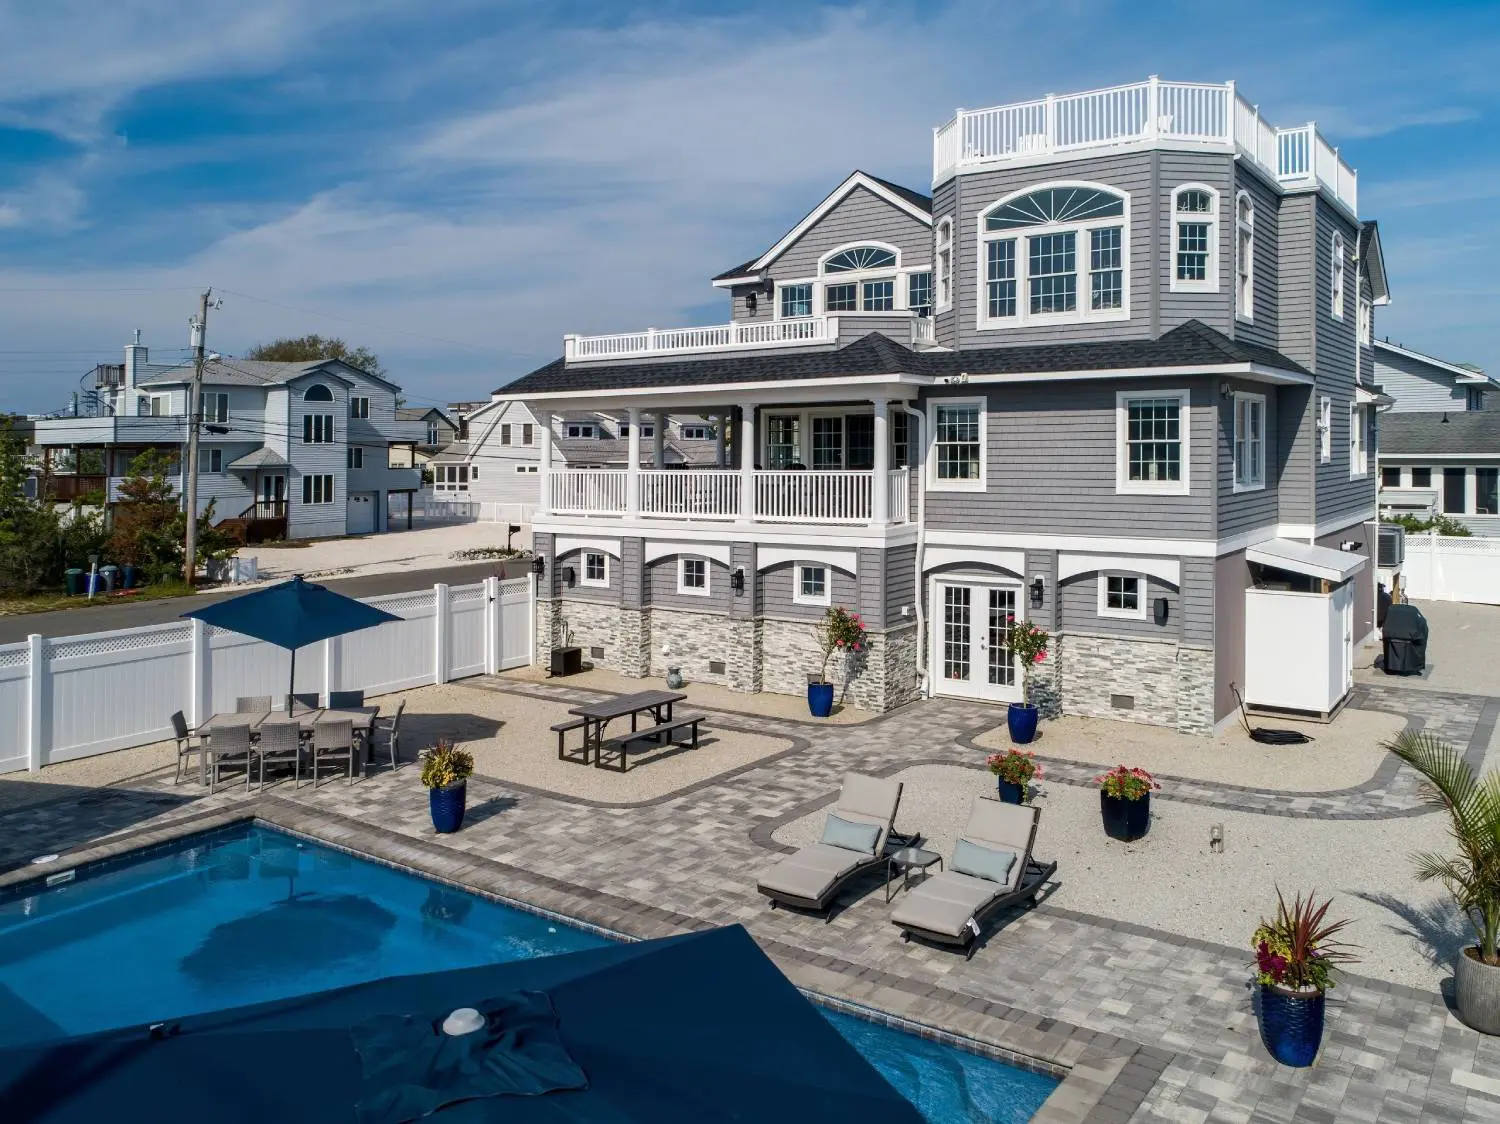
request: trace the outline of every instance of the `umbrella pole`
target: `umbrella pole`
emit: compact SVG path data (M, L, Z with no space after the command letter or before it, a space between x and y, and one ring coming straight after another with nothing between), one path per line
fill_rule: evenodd
M290 666L289 685L286 700L287 716L290 720L293 716L295 682L296 648L291 648L290 653Z

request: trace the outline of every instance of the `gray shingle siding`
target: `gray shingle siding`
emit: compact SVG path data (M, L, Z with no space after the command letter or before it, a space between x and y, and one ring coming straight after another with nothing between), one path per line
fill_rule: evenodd
M935 253L937 228L944 218L954 218L954 238L956 243L960 236L956 218L957 186L963 177L953 177L935 190L933 201L933 223L931 231L934 267L936 271L936 260ZM957 347L957 327L960 308L965 307L964 302L955 300L943 312L935 312L935 339L939 345L950 348ZM955 246L954 255L954 275L951 280L956 289L957 279L957 251ZM934 300L938 296L934 287Z
M584 549L580 548L568 552L557 557L556 564L559 568L571 568L575 575L575 584L570 587L564 581L565 596L570 600L618 604L621 600L622 578L620 571L620 560L606 555L607 586L592 586L584 584Z
M644 557L644 540L637 538L628 538L621 543L621 557L619 562L621 589L621 604L630 607L639 607L645 603L646 598Z
M1312 387L1301 386L1283 386L1276 389L1277 406L1275 427L1277 434L1277 452L1279 471L1277 478L1278 518L1280 522L1303 524L1311 522L1313 514L1313 476L1319 454L1317 427L1317 394Z
M1231 334L1237 338L1274 348L1280 345L1279 322L1280 318L1279 281L1281 258L1279 251L1280 199L1264 180L1241 163L1236 163L1236 199L1240 190L1247 193L1254 207L1252 291L1253 318L1248 322L1233 318ZM1229 252L1225 259L1231 314L1233 310L1236 262L1235 253L1238 220L1235 199L1231 199L1228 207Z
M797 562L784 562L768 568L760 573L762 611L765 616L784 619L805 620L812 624L822 619L826 612L825 606L799 604L794 601L794 591L797 578ZM878 595L880 584L878 566L873 574L861 573L858 578L844 571L829 567L830 605L845 607L864 616L863 601L867 580ZM809 632L809 647L813 643Z
M727 614L732 596L730 585L729 569L721 563L709 559L709 595L704 596L677 593L678 557L700 557L685 551L682 555L675 555L655 560L647 566L647 587L650 604L655 607L678 609L703 613Z
M1059 586L1062 631L1069 632L1143 637L1177 640L1180 628L1178 612L1180 603L1179 590L1156 578L1146 575L1146 617L1142 619L1126 619L1099 615L1098 609L1098 573L1090 572L1070 578ZM1168 622L1164 625L1156 624L1154 618L1154 600L1165 596L1169 603Z
M1382 351L1373 359L1374 379L1384 392L1396 400L1391 412L1434 411L1464 411L1467 403L1466 388L1457 385L1454 374L1405 356Z
M1235 492L1234 431L1236 405L1233 398L1221 398L1218 413L1218 434L1216 457L1218 491L1218 527L1220 536L1225 537L1275 525L1279 519L1278 474L1278 388L1261 384L1237 381L1226 384L1234 390L1258 394L1265 398L1265 486L1259 490Z
M777 281L816 276L820 257L837 247L861 241L875 241L888 243L900 249L900 268L924 265L930 260L931 232L927 224L862 187L856 187L768 265L768 272Z
M1325 201L1315 198L1316 220L1315 275L1316 279L1314 365L1319 393L1332 397L1332 460L1317 467L1316 521L1321 525L1345 517L1358 517L1372 509L1375 502L1375 458L1367 435L1366 440L1368 471L1362 477L1350 477L1350 405L1354 398L1356 363L1357 304L1353 262L1357 233L1353 225ZM1332 315L1332 243L1335 232L1343 236L1345 293L1342 319Z
M915 622L914 614L903 619L901 609L907 606L909 614L916 600L915 562L916 548L913 544L884 550L885 596L884 626L888 628L896 627L908 620Z
M1199 558L1182 558L1180 562L1181 572L1180 603L1181 639L1184 644L1203 647L1212 646L1215 638L1215 565L1212 560Z
M1214 389L1210 386L1187 387L1186 380L1102 381L1018 384L988 391L987 449L989 486L985 492L928 491L926 501L928 524L931 529L969 530L991 527L1013 532L1177 538L1213 538L1213 461L1217 427ZM1183 496L1116 493L1116 392L1135 391L1190 389L1190 494ZM933 397L948 397L961 388L944 388Z
M1159 331L1166 331L1190 319L1196 319L1226 334L1232 334L1233 163L1223 155L1166 151L1158 154L1159 165L1160 267L1156 272ZM1171 286L1175 271L1176 218L1173 208L1173 194L1180 186L1197 183L1217 192L1217 239L1218 284L1212 292L1172 292Z
M1304 366L1311 368L1314 362L1313 316L1314 308L1314 220L1315 196L1308 193L1283 197L1280 201L1277 224L1278 272L1278 350Z

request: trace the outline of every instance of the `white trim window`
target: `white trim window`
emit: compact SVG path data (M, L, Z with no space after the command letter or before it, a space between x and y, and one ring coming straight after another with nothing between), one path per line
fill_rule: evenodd
M1324 464L1332 462L1332 401L1330 397L1322 396L1319 402L1319 411L1317 423L1319 442L1319 462Z
M802 605L823 606L830 605L830 589L831 585L829 569L825 564L798 562L794 568L793 603Z
M1235 314L1238 319L1248 322L1254 321L1254 204L1247 191L1241 191L1236 198L1236 241Z
M1145 619L1147 598L1143 575L1113 572L1101 572L1098 577L1098 595L1097 610L1100 617L1141 620Z
M510 423L505 423L500 426L500 444L503 446L509 446L512 442L512 427Z
M1117 493L1186 495L1190 492L1189 437L1189 392L1185 390L1117 392L1116 412L1117 430Z
M533 424L527 423L522 425L522 444L529 447L533 444L534 438L534 428Z
M708 425L694 424L681 426L681 437L685 440L714 440L714 433L712 427Z
M600 436L598 428L594 423L584 422L567 422L564 427L564 437L571 439L596 439Z
M769 470L787 469L791 464L801 464L800 432L801 420L799 415L789 414L772 414L766 416L766 444L767 452L766 465Z
M1330 294L1331 298L1330 311L1333 318L1340 320L1344 319L1346 257L1344 237L1336 231L1330 240L1330 271L1331 283Z
M1373 317L1373 309L1372 302L1367 298L1361 296L1358 301L1357 338L1360 345L1368 347L1372 345Z
M1088 183L1043 184L999 201L978 216L978 236L983 264L978 279L976 327L987 330L1026 324L1128 319L1128 293L1129 247L1128 196L1112 188Z
M438 464L432 466L434 491L468 492L470 476L470 467L466 464ZM477 471L473 474L477 477Z
M1213 292L1219 289L1218 266L1218 193L1204 184L1188 184L1177 188L1173 193L1173 257L1170 290L1176 292Z
M1264 489L1265 483L1265 451L1266 399L1262 395L1236 392L1233 401L1234 413L1233 436L1234 492L1240 492Z
M1366 449L1366 407L1350 402L1349 409L1349 433L1350 479L1361 478L1368 474L1368 459Z
M349 416L353 419L369 419L370 398L366 396L349 397Z
M228 401L228 394L224 392L211 392L202 394L202 420L206 423L213 423L222 424L227 423L229 414Z
M308 505L315 504L330 504L334 502L334 476L330 474L312 474L303 476L303 503Z
M916 316L927 317L933 314L933 275L931 271L918 271L907 274L907 307Z
M936 309L941 310L951 307L952 300L953 223L951 218L945 218L938 223L936 239L935 274L935 289Z
M584 551L579 582L584 586L607 588L609 583L608 555L602 551Z
M678 561L678 572L677 591L680 595L710 596L710 585L709 562L705 557L680 557Z
M532 464L519 464L515 466L515 472L519 474L536 474L539 470L539 466Z
M982 398L929 399L929 428L932 438L928 486L930 490L979 491L985 490L987 464L986 441L986 401Z
M786 285L778 285L777 289L779 297L779 318L786 319L809 317L813 315L814 302L813 297L813 285L809 281Z
M820 264L820 274L828 278L823 284L825 313L876 312L890 312L895 310L895 275L900 263L899 250L876 242L843 248L831 252Z

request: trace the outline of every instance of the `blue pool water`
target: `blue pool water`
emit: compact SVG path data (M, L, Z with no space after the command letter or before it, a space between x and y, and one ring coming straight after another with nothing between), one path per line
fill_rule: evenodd
M384 977L523 959L600 947L607 938L261 827L246 827L204 836L27 896L0 896L0 1046L292 997ZM935 1124L1028 1121L1057 1081L840 1012L823 1011L829 1021Z

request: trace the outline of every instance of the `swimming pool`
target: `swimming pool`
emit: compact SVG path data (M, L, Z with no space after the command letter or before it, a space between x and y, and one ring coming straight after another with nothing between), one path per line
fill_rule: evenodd
M222 830L88 872L86 876L33 893L0 895L0 1046L202 1013L316 992L394 975L468 967L597 948L610 942L604 935L443 886L435 882L260 826ZM1055 1086L1057 1080L840 1012L824 1010L825 1017L933 1122L1027 1121Z

